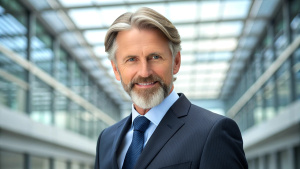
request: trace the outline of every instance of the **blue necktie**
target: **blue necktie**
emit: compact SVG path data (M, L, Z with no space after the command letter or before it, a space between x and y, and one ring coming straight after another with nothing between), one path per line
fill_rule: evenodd
M150 122L147 118L143 116L139 116L134 119L133 124L134 128L133 137L131 144L126 154L122 169L133 169L143 149L144 141L144 133L148 127Z

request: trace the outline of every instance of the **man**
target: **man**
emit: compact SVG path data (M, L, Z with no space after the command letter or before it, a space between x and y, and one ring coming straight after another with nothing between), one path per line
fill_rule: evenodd
M104 130L100 135L97 144L97 153L95 163L95 169L114 169L121 168L126 169L131 168L142 169L146 168L153 169L163 168L178 169L194 168L207 169L239 169L248 168L243 149L243 144L240 132L236 124L233 120L213 113L194 105L182 94L177 94L174 90L173 81L176 79L172 76L179 71L181 61L180 48L180 37L177 30L171 22L163 16L149 8L142 8L134 13L126 13L117 18L109 29L105 38L105 46L110 58L116 79L121 81L124 89L130 96L133 102L132 109L132 113L127 117L116 124Z

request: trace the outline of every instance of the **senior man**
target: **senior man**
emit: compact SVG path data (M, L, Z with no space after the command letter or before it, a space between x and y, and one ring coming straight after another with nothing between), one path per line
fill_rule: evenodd
M105 39L105 50L108 52L116 79L121 81L124 89L130 96L132 100L132 111L130 115L119 122L103 130L98 139L96 152L95 169L142 169L146 168L153 169L166 168L175 169L193 169L197 168L204 169L244 169L248 168L243 148L243 141L238 127L234 121L225 117L211 112L200 107L194 105L186 98L184 94L177 94L174 90L173 80L175 80L174 75L179 71L181 62L180 45L181 42L179 33L173 24L166 18L150 8L141 8L134 13L126 13L117 18L108 30Z

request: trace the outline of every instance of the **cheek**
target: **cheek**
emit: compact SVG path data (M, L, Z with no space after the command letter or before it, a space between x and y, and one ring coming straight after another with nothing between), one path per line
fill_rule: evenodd
M120 75L122 79L123 82L125 83L129 83L133 79L135 74L136 74L135 70L131 69L125 69L125 68L119 71L122 73Z
M159 76L165 81L168 83L170 83L170 82L173 78L172 67L170 66L164 66L157 70L157 72L156 72L158 76Z

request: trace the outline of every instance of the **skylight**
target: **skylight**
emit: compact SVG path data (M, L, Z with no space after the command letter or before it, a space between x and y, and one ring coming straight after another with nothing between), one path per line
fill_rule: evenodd
M89 43L93 45L93 44L97 44L102 43L103 46L104 44L104 38L106 34L106 30L94 30L90 31L85 31L83 34L86 39Z
M73 9L69 11L69 14L71 18L74 22L79 28L83 28L98 27L103 26L102 22L101 21L102 16L98 9L94 8L88 8L86 9Z
M59 5L52 11L41 12L43 16L52 23L62 23L54 21L60 18L65 25L58 28L59 35L79 58L90 57L90 50L100 61L102 65L98 68L103 72L107 71L110 73L102 74L99 78L100 84L106 84L110 82L115 82L110 62L107 58L104 47L104 40L107 29L117 17L126 12L134 12L141 7L147 7L152 8L166 17L174 23L180 34L182 42L181 61L180 71L174 76L178 78L174 83L176 92L184 92L187 97L197 99L215 99L220 96L225 85L231 84L229 82L225 83L228 71L243 66L244 62L237 62L236 59L246 60L249 56L267 22L262 19L255 19L256 15L267 17L272 11L267 3L249 0L224 0L202 1L173 1L151 0L144 1L139 0L51 0ZM10 31L9 33L14 34L18 31L23 33L27 29L13 30L13 26L9 25L5 25L6 29L0 25L0 34L4 31ZM105 85L108 91L117 91L114 86ZM258 7L257 11L249 11L254 3ZM10 39L5 43L13 47L14 41ZM269 5L272 6L276 0L271 0ZM251 20L247 19L248 15L251 15ZM77 47L82 43L86 46ZM122 84L117 86L121 88ZM41 44L33 44L37 46Z

